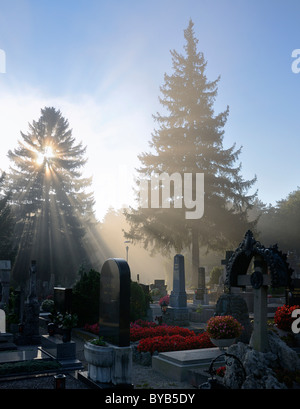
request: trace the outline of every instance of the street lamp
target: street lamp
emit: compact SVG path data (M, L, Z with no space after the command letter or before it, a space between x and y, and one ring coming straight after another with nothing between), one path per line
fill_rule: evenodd
M126 249L126 261L128 264L128 255L129 247L127 244ZM126 241L123 242L125 243L130 243L130 241L128 240Z

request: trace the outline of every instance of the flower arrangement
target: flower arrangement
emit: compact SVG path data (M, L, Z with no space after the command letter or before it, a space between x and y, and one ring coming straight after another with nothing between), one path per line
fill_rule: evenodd
M291 326L295 318L292 318L291 313L292 315L292 311L296 309L300 309L300 306L298 305L291 306L287 305L283 305L283 306L277 308L277 309L274 316L274 322L279 329L286 331L291 331Z
M149 352L152 354L155 352L160 352L175 351L197 349L205 348L209 348L213 346L208 335L204 331L204 333L197 335L189 336L175 335L171 335L151 337L141 339L136 349L140 352Z
M152 327L156 327L157 325L156 323L152 321L148 321L140 319L139 319L135 321L130 323L130 328L135 328L148 327L146 328Z
M134 342L146 338L152 338L160 336L168 336L179 335L184 337L191 336L195 336L195 333L189 329L176 326L170 326L166 325L159 325L148 327L142 327L130 328L130 340Z
M165 297L160 298L159 303L160 306L165 305L169 305L170 300L170 296L168 294L164 296Z
M94 323L96 324L85 324L84 326L84 330L92 333L98 335L99 333L99 323Z
M217 316L211 317L208 321L206 330L211 339L231 339L236 338L240 336L243 330L243 326L233 317L229 315L225 316Z
M101 337L93 339L90 341L89 342L94 345L101 346L105 346L107 345L103 338L103 336L101 336Z
M58 328L67 329L71 329L77 326L78 318L76 314L72 314L68 313L64 314L60 313L57 313L55 317L54 315L53 321L57 326Z
M226 370L226 366L220 366L220 367L216 369L216 375L222 377L226 376L225 375Z

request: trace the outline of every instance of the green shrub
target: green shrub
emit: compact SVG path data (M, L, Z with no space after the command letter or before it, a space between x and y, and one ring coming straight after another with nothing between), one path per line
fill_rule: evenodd
M47 299L43 301L41 305L42 309L44 312L48 312L53 313L55 309L54 301L51 299Z
M55 370L61 367L59 363L55 361L39 360L33 359L35 360L21 361L17 362L5 363L0 364L0 376L11 374L42 372L48 370Z
M138 319L142 319L146 317L149 304L149 301L146 296L144 291L140 285L136 282L131 282L131 286L130 307L130 319L132 322Z
M215 284L219 284L219 280L221 275L222 275L223 269L222 267L216 266L210 272L210 279L209 284L211 285Z
M100 273L92 269L88 273L84 272L81 276L80 280L74 285L72 293L72 313L77 314L78 320L78 326L82 326L85 324L92 324L99 321L99 307L100 285Z

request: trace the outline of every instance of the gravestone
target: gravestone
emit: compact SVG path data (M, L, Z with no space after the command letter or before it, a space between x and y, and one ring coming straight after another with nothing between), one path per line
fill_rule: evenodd
M9 303L9 299L10 281L11 264L10 260L0 260L0 281L2 289L1 294L1 301L0 306L3 307Z
M178 325L189 325L189 315L187 305L187 295L185 289L185 277L184 256L180 254L174 255L173 283L173 289L170 295L170 301L169 306L167 310L167 319L171 324Z
M205 293L205 268L203 267L199 267L198 270L198 284L197 289L195 293L194 301L196 301L196 303L202 301L204 301Z
M130 270L126 261L122 259L107 259L103 265L100 276L100 299L99 310L100 314L99 321L99 334L104 337L104 339L113 344L121 347L130 346Z
M6 333L6 315L4 310L0 309L0 333Z
M105 261L102 267L100 277L100 292L99 315L99 336L103 336L104 339L113 350L113 356L111 372L111 383L120 387L131 387L132 351L130 344L130 290L131 284L130 269L128 264L125 260L118 258L113 258Z
M19 345L36 345L41 343L41 337L39 333L39 319L40 307L39 303L37 299L36 288L37 272L36 265L36 261L32 260L29 272L29 280L30 290L29 295L26 302L24 306L22 332L17 336L16 343Z
M237 319L244 328L242 333L240 337L238 338L237 342L242 341L240 342L249 343L252 331L252 327L250 321L248 309L246 301L238 294L231 294L223 293L218 299L216 305L215 316L221 316L230 315Z
M56 312L60 312L62 314L71 313L72 303L72 288L71 288L54 287L54 294L53 298Z
M286 291L286 304L291 305L289 306L296 305L300 305L300 279L292 279L291 287L290 289Z

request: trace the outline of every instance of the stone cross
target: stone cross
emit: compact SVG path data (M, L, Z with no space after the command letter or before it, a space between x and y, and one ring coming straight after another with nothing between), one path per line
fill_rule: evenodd
M267 295L268 285L270 285L270 277L267 273L267 265L261 256L257 255L254 258L254 262L255 272L251 275L238 275L238 285L243 286L252 285L254 296L254 321L252 337L251 336L250 345L256 350L262 352L266 352L268 348L267 325Z
M234 252L232 251L226 251L226 254L225 259L221 260L221 265L225 266L224 267L223 276L223 281L225 280L226 272L227 265L231 257Z

